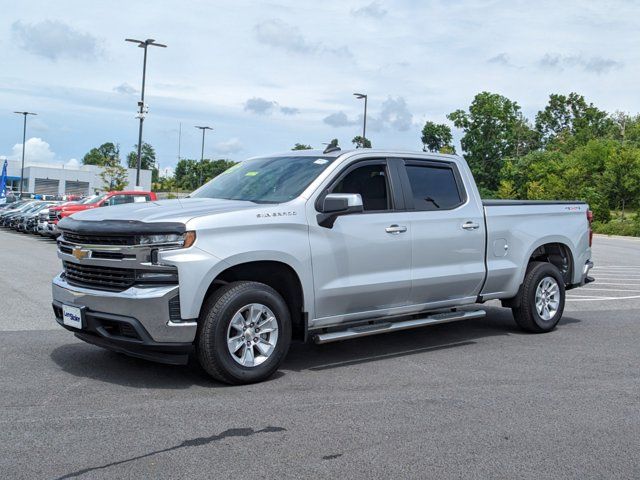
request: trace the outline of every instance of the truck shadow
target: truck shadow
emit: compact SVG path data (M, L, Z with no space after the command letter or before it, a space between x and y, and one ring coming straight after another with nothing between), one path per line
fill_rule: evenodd
M299 372L304 370L319 371L339 368L446 349L458 348L462 350L472 347L480 339L485 337L515 335L532 335L519 329L515 324L510 309L484 306L488 316L483 318L460 321L392 333L321 345L294 343L281 369ZM559 327L581 321L577 319L566 316L559 322Z
M456 348L462 351L475 345L479 339L492 336L531 335L518 329L513 320L510 310L499 308L487 307L487 318L457 322L322 345L294 342L285 361L272 380L285 376L287 372L320 371L336 369L446 349ZM194 358L185 366L163 365L111 352L80 342L58 346L51 353L51 359L65 372L74 376L133 388L156 389L186 389L196 386L208 388L244 388L224 385L213 380L203 371ZM579 322L576 318L565 316L560 323L560 327Z

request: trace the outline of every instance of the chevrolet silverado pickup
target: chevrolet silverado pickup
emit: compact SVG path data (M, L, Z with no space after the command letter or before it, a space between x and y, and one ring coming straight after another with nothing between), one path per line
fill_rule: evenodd
M467 164L459 156L364 149L346 152L334 147L321 151L292 152L250 159L237 164L183 199L146 202L80 212L59 221L58 254L64 270L53 280L53 309L58 323L88 343L137 357L172 364L184 364L192 352L210 375L226 383L241 384L265 380L279 368L293 338L324 343L485 316L479 304L496 299L512 310L515 321L525 331L540 333L553 330L562 316L566 290L591 282L591 211L580 201L482 201Z

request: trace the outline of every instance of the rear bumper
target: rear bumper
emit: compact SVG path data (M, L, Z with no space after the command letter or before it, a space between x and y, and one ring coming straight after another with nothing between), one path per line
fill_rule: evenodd
M59 275L54 278L52 287L54 312L58 323L65 328L75 333L78 338L102 347L139 357L166 363L180 364L186 362L186 355L191 348L196 335L197 323L192 321L171 320L170 303L178 297L178 286L174 285L144 288L140 287L132 287L123 292L113 292L94 290L73 286L66 282L63 276ZM62 304L80 307L83 312L83 326L81 330L64 325L62 321Z
M584 264L583 268L580 282L576 284L568 285L566 287L567 290L583 286L587 284L595 281L595 279L589 275L590 270L594 267L594 263L590 260L589 260Z

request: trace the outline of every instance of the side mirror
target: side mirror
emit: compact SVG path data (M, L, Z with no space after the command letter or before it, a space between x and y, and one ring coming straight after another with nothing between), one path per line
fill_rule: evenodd
M358 213L363 211L363 202L360 194L344 193L336 193L326 195L322 202L321 212L317 217L318 224L326 228L332 228L337 217L353 213Z

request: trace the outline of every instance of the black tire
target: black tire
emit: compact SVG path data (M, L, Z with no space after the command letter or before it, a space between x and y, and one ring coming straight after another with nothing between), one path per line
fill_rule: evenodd
M225 383L236 385L259 382L267 379L275 373L287 354L291 340L291 319L288 307L283 298L272 288L262 283L247 281L238 281L220 287L207 299L200 314L198 332L195 342L198 360L203 369L214 378ZM276 318L278 329L278 338L272 353L259 366L246 367L235 361L227 346L227 334L231 320L236 313L245 306L254 303L259 303L269 308Z
M528 266L524 281L521 287L517 304L512 310L514 318L518 326L526 331L534 333L545 333L553 330L561 318L563 313L565 302L565 285L561 272L552 264L544 262L532 262ZM536 307L536 291L539 284L545 277L550 277L556 281L558 287L559 305L555 313L547 320L542 317Z

